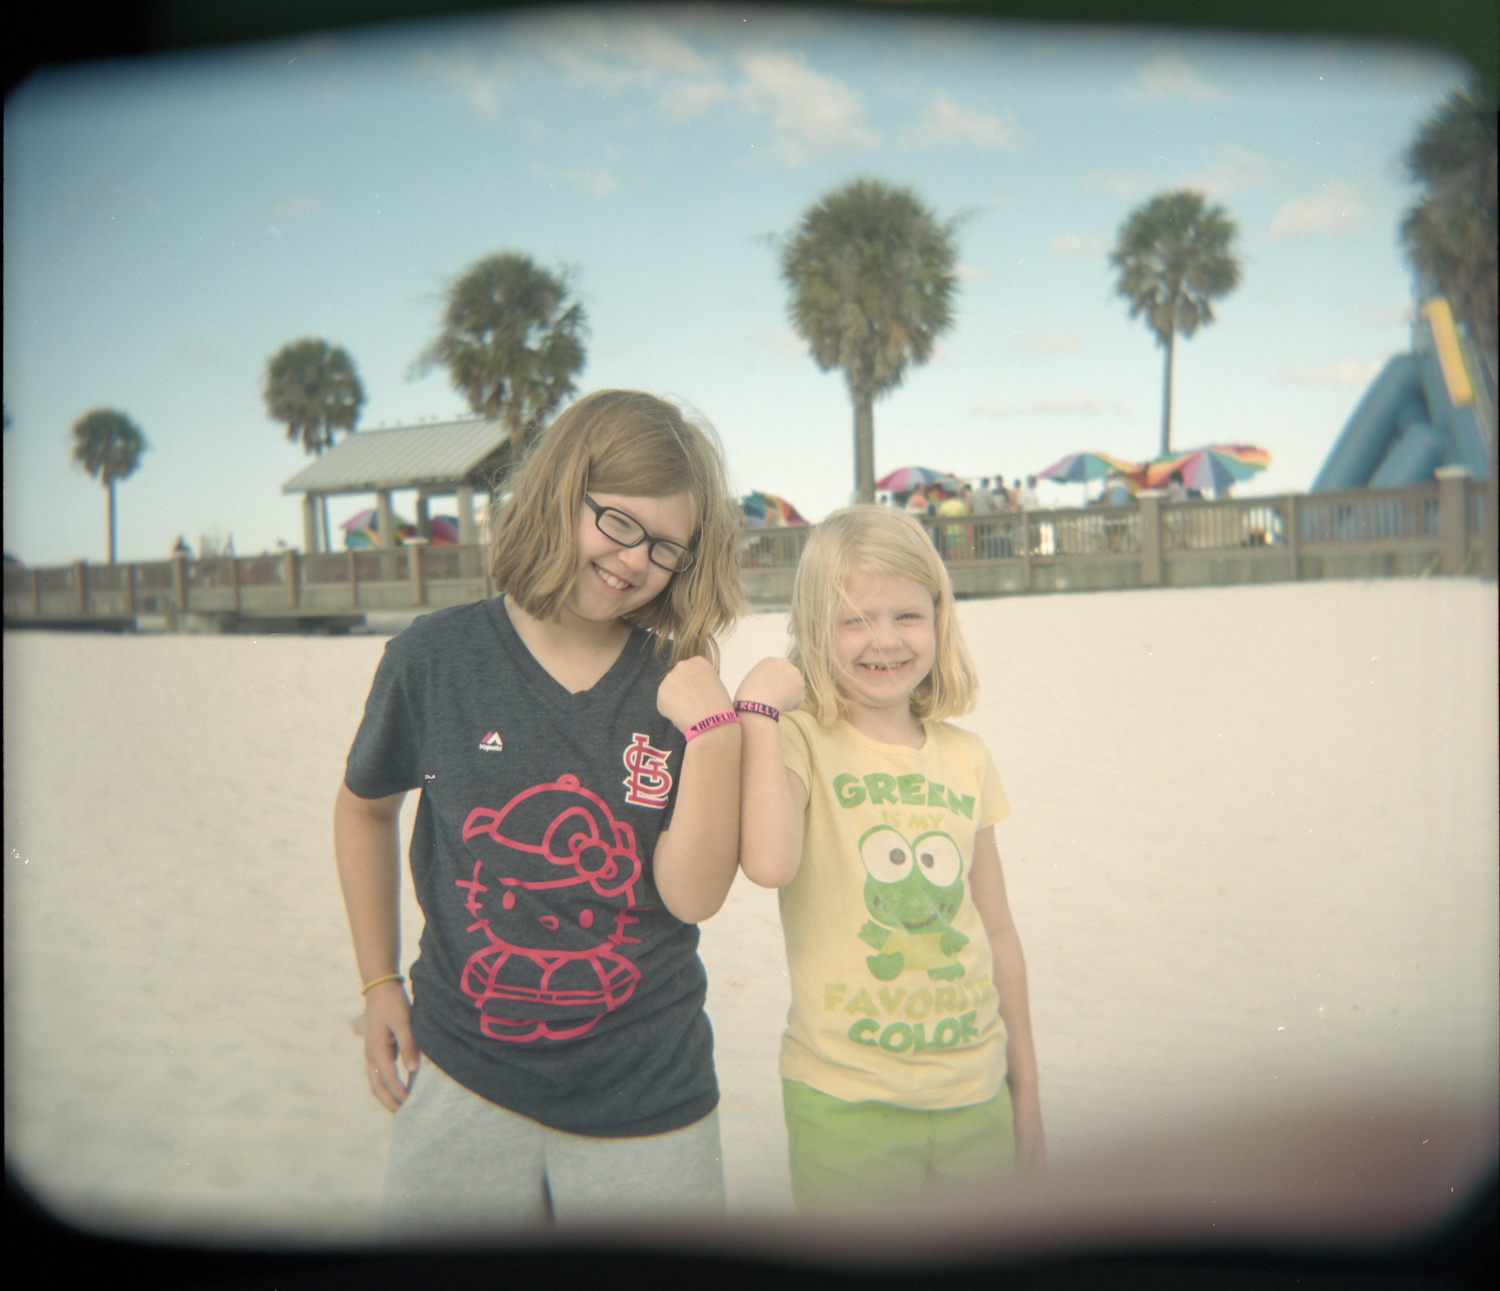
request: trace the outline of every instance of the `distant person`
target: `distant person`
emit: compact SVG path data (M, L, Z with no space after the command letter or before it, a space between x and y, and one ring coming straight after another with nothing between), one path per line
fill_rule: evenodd
M1182 475L1180 471L1175 470L1170 474L1168 484L1165 493L1165 497L1168 502L1181 502L1187 500L1189 496L1184 484Z
M1101 504L1112 507L1127 506L1133 502L1133 496L1123 476L1119 472L1114 472L1108 478L1101 497Z
M179 535L172 549L171 554L173 558L192 559L192 549L186 542L184 535Z
M1015 483L1017 500L1020 509L1026 511L1039 509L1039 501L1035 490L1036 476L1032 475L1026 477L1026 482L1023 487L1018 479Z
M994 495L991 491L989 477L984 477L978 487L972 490L970 498L970 507L971 513L977 516L987 516L993 514L996 508Z
M539 436L493 526L489 563L498 595L421 617L385 647L336 799L335 851L366 1008L365 1071L374 1097L395 1116L381 1209L384 1233L478 1235L505 1225L576 1221L647 1212L664 1221L725 1206L715 1077L696 925L720 909L737 871L740 721L715 670L716 637L741 612L736 520L718 444L674 406L641 392L605 390L577 399ZM409 860L425 922L409 1000L398 957L399 809L408 791L421 790Z
M966 537L972 540L972 527L958 524L944 525L945 543L945 554L950 557L965 555ZM960 487L959 491L942 502L937 509L937 514L941 517L964 517L970 514L970 490L966 485ZM967 554L972 555L971 549Z
M798 1209L943 1198L946 1185L981 1200L1012 1171L1042 1166L1045 1146L1023 953L1008 903L993 826L1010 813L994 762L979 738L947 721L974 708L978 680L963 639L947 573L916 524L897 514L851 507L820 523L803 554L793 592L791 657L758 662L738 688L737 701L760 716L745 719L740 864L753 883L778 889L793 1000L780 1054L792 1194Z
M906 512L914 516L924 516L929 514L929 505L927 496L923 489L919 487L909 492L905 505Z

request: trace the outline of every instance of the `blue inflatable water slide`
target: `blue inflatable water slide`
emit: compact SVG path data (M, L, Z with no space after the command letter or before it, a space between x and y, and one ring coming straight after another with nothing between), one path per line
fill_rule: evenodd
M1423 304L1413 328L1413 351L1392 356L1355 408L1311 487L1312 492L1365 488L1392 488L1431 481L1437 467L1464 466L1476 480L1488 478L1495 459L1492 424L1495 397L1493 370L1482 362L1472 341L1457 330L1447 300L1438 297Z

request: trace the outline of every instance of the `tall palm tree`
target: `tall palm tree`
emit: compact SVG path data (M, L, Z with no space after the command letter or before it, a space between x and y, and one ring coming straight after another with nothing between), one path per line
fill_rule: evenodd
M286 344L267 361L262 395L269 418L285 423L288 440L301 443L306 453L317 456L333 444L336 430L354 431L366 395L350 357L344 349L317 338L303 338ZM330 550L326 497L319 496L323 549Z
M454 388L464 394L473 411L504 424L516 449L523 447L575 388L574 378L584 365L587 318L581 303L572 298L566 272L550 273L521 253L504 252L479 259L449 286L441 332L417 360L418 372L440 364L448 369Z
M1221 205L1209 205L1204 195L1189 189L1158 195L1131 212L1121 228L1109 261L1119 272L1116 292L1131 302L1130 317L1144 316L1164 351L1161 439L1161 455L1171 452L1172 377L1176 334L1190 339L1200 327L1215 321L1211 300L1227 294L1237 286L1242 272L1233 245L1238 228Z
M148 446L141 430L121 412L105 409L96 409L84 415L72 427L72 459L107 489L107 528L108 562L113 565L117 558L116 483L130 476L138 468L140 456Z
M1497 300L1500 296L1500 283L1497 279L1497 113L1478 77L1469 87L1454 91L1422 126L1403 159L1409 178L1426 190L1401 223L1401 238L1423 295L1446 295L1457 317L1466 324L1484 359L1493 369L1497 340Z
M937 337L952 327L957 255L954 222L941 223L910 189L862 177L830 193L808 208L783 247L780 271L792 294L789 310L795 330L808 344L820 370L843 369L854 408L855 499L866 504L874 499L873 400L901 385L907 365L927 362Z

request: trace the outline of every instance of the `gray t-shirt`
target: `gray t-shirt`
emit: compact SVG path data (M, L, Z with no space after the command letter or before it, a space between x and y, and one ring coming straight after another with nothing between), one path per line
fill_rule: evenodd
M410 855L415 890L426 920L412 977L414 1036L420 1049L463 1086L493 1102L559 1130L600 1137L641 1136L682 1128L712 1111L718 1101L697 926L681 922L666 909L654 885L651 856L670 817L683 755L680 733L655 707L663 669L651 656L649 635L637 629L605 676L590 690L573 695L541 667L515 632L499 597L424 615L386 645L348 761L345 782L357 797L375 798L420 788Z

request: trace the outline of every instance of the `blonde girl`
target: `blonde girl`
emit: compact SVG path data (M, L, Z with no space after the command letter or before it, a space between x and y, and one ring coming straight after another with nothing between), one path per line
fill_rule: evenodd
M505 1226L723 1206L715 1079L696 924L719 910L734 877L737 851L740 729L717 671L716 638L742 610L735 553L737 523L716 438L669 403L636 391L600 391L576 401L546 430L508 484L490 539L494 598L427 614L391 641L378 668L334 810L337 861L366 1005L366 1070L372 1093L395 1117L381 1213L390 1235L470 1234ZM425 924L408 997L398 961L399 808L408 791L419 790L409 861Z
M978 682L956 618L948 576L921 525L890 508L859 507L834 512L812 534L797 572L790 618L791 659L762 659L739 686L736 706L743 717L741 867L755 883L779 889L793 1001L780 1055L793 1191L798 1207L861 1202L894 1203L937 1188L944 1197L982 1188L1016 1164L1038 1166L1045 1154L1023 953L1009 909L993 826L1009 812L994 764L980 739L945 720L974 708Z

